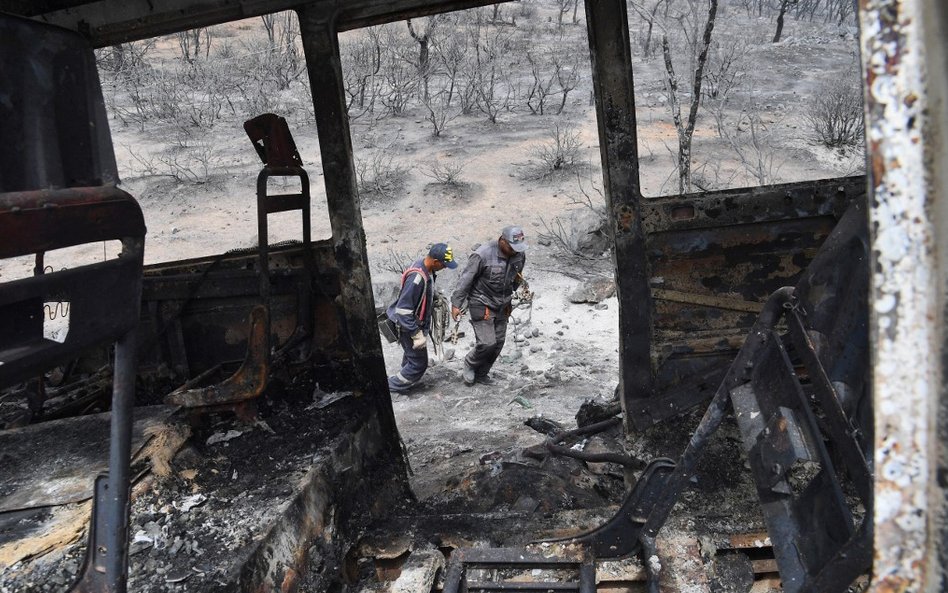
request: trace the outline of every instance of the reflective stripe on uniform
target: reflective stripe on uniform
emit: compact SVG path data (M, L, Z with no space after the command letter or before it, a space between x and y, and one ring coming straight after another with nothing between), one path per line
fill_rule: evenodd
M395 311L396 314L405 315L409 315L414 313L414 309L396 308Z

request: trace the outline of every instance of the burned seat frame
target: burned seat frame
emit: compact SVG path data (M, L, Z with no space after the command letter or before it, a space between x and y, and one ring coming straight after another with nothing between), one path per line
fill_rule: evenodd
M865 209L857 202L847 211L796 287L783 287L771 295L673 471L665 460L657 460L648 467L616 516L606 524L573 540L589 546L598 558L627 556L641 551L646 558L655 553L655 539L689 480L695 475L700 456L732 406L740 431L786 593L843 591L871 565L872 473L861 444L864 430L844 409L847 391L862 391L865 365L842 350L868 351L865 329L868 257ZM658 576L649 572L650 591L658 592ZM861 507L862 521L857 527L851 506ZM788 344L800 361L800 369L791 361ZM787 335L778 334L778 322L786 321ZM858 505L850 505L847 495L858 500ZM800 380L805 379L810 392L805 392Z
M115 353L109 462L109 473L95 479L93 516L83 572L73 591L124 591L127 574L127 529L129 506L129 467L136 370L135 331L139 320L145 227L142 212L132 196L111 186L4 193L0 197L0 226L6 237L0 244L0 259L33 254L40 265L46 251L102 241L121 240L123 250L118 258L45 274L42 266L37 264L36 275L0 285L0 316L12 325L0 335L0 387L30 380L57 365L65 363L92 346L115 342ZM69 331L62 342L44 338L44 302L70 302Z

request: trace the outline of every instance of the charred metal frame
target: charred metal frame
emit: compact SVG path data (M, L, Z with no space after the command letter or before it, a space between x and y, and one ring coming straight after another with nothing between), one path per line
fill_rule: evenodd
M244 361L236 372L221 383L203 387L196 387L214 368L196 377L168 395L165 399L166 403L191 408L237 404L255 399L262 394L268 383L270 368L269 360L270 344L267 333L269 325L269 309L261 304L251 310L249 325L247 351Z
M620 363L619 391L628 422L633 415L629 409L631 400L652 395L652 369L651 356L652 310L645 234L642 222L642 195L640 191L633 79L627 10L625 0L608 0L585 2L603 175L603 186L615 238L614 259L617 294L619 302L619 341Z
M578 593L596 593L596 570L593 556L581 548L566 550L558 554L547 554L521 549L499 548L458 549L452 554L445 572L443 593L466 593L470 591L476 591L500 593L511 591L543 592L554 591L568 591ZM578 571L578 580L570 582L468 582L466 572L468 568L512 568L553 570L572 569Z
M948 393L946 369L948 362L948 337L945 327L948 281L948 61L948 45L944 36L948 21L946 3L923 0L860 0L861 53L866 103L866 141L871 194L870 223L872 258L870 329L876 433L874 451L876 512L873 578L874 590L915 592L943 590L948 586L948 525L945 518L948 459Z
M299 210L302 216L303 284L298 305L297 329L306 337L312 334L313 321L309 296L314 272L311 233L311 201L309 177L302 165L302 161L285 119L272 114L264 114L245 122L244 127L265 166L258 175L257 184L258 250L258 262L260 282L260 294L263 305L269 310L270 285L268 215L275 213ZM294 177L300 181L301 188L299 193L272 195L267 192L267 182L272 177ZM269 322L264 333L269 338ZM292 341L301 336L293 336Z
M768 296L782 286L794 283L852 202L865 201L865 178L851 178L805 182L648 199L643 206L643 222L647 235L653 298L652 359L655 375L653 393L644 398L628 392L625 403L629 424L641 430L710 399Z
M127 568L127 529L129 501L129 470L136 367L135 332L139 318L145 225L139 206L127 193L112 187L93 187L0 193L0 226L7 235L0 247L0 259L35 253L38 260L46 251L100 241L120 239L123 249L120 258L0 284L0 316L10 324L0 337L0 386L8 386L39 375L53 366L66 362L94 345L115 342L109 473L96 479L92 523L84 568L75 591L124 591ZM70 328L62 344L43 337L43 302L70 301Z
M779 567L783 589L789 593L842 591L871 566L872 514L873 509L872 472L862 445L871 440L873 430L862 411L866 391L867 328L868 244L865 205L855 201L841 219L795 287L784 287L772 294L718 388L711 403L677 465L652 461L612 521L574 540L589 545L598 557L624 556L640 551L646 559L656 550L656 537L689 480L696 474L698 459L729 410L733 409ZM857 499L862 521L857 523L843 487ZM777 332L777 321L786 320L786 336ZM789 347L799 359L800 370L790 359ZM649 576L650 590L658 592L657 580ZM801 376L805 378L811 392L804 392Z
M944 383L946 294L948 274L948 205L948 48L942 34L948 24L945 4L928 0L858 0L865 79L872 249L871 338L876 437L874 590L935 591L943 584L945 559L944 486L935 478L948 470L945 446L948 391ZM371 396L387 393L374 318L359 204L354 184L350 141L342 99L337 32L362 26L492 3L480 0L356 0L342 4L325 0L306 4L290 0L214 0L196 5L191 0L114 2L56 1L26 2L8 0L2 9L83 32L96 47L288 9L298 8L317 117L337 259L354 270L341 287L346 303L345 320L356 364L367 364L363 391ZM649 280L644 254L635 251L641 244L641 210L635 159L636 141L625 5L621 0L588 0L587 11L607 197L617 231L615 255L620 299L624 394L649 392L651 385L647 357L651 318L637 309L636 291ZM388 428L395 435L390 405L377 401Z

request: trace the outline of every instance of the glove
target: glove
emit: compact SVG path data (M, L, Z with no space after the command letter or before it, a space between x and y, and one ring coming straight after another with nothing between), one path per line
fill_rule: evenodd
M418 329L411 337L413 346L411 347L416 350L422 349L426 347L427 340L421 329Z

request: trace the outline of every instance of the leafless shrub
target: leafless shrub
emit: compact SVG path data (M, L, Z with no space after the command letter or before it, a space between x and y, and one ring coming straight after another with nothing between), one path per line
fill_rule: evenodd
M588 256L582 253L578 247L578 235L568 222L564 222L563 217L555 217L548 223L541 215L540 219L545 231L540 234L541 241L548 242L552 244L561 252L566 255L581 259L588 259Z
M233 92L241 106L241 115L250 117L269 112L277 112L277 94L274 92L276 85L271 79L271 74L266 70L271 54L271 48L268 43L257 40L246 40L241 45L241 59L233 61L233 67L238 73Z
M274 25L274 39L269 40L270 50L266 55L267 62L263 65L270 72L278 90L285 90L293 83L298 80L305 71L306 66L299 40L300 36L299 26L295 15L291 10L279 14L279 18Z
M401 189L404 183L407 172L407 168L393 159L390 147L371 151L366 158L355 157L355 163L357 186L359 193L364 197L374 197L388 198Z
M841 78L835 78L823 85L810 103L806 118L817 140L828 147L834 147L856 145L863 137L864 130L863 113L863 100L859 83Z
M560 114L565 108L569 93L577 87L580 81L581 61L586 53L580 48L572 47L573 45L567 37L561 34L555 43L545 49L533 49L525 52L531 75L527 90L524 94L526 105L532 114L543 115L547 109L549 99L554 95L560 94L560 100L555 114Z
M365 34L342 44L340 49L345 92L347 97L347 107L350 119L355 119L366 113L370 113L374 111L379 82L378 78L382 64L382 51L378 26L365 29Z
M223 161L213 143L202 139L190 142L180 149L173 149L165 154L155 157L163 165L165 172L179 182L208 187L213 186L216 178L215 173L222 169Z
M531 113L535 115L543 115L545 110L548 98L552 94L552 90L555 80L555 73L551 72L546 68L540 52L536 51L528 51L526 57L531 73L532 80L529 85L529 89L526 94L526 104Z
M432 179L437 183L446 186L459 187L467 184L461 179L461 175L465 167L464 163L458 160L444 162L436 158L435 161L421 168L420 172L425 176Z
M654 52L652 48L652 39L655 26L658 20L657 15L660 8L664 7L667 12L670 3L669 0L633 0L629 2L629 7L638 14L640 18L646 25L646 30L642 37L641 43L644 57L649 58L653 56Z
M459 76L456 93L460 104L462 114L469 115L473 113L477 108L478 86L480 75L476 60L468 57L463 63Z
M560 114L564 111L569 93L579 85L580 79L580 63L584 58L585 52L572 52L562 53L553 55L553 69L561 99L556 113Z
M575 10L578 0L555 0L555 5L557 9L557 26L562 28L563 22L563 16L572 10ZM575 23L575 16L574 21Z
M427 112L424 118L432 125L432 136L439 137L448 123L456 118L460 115L460 107L451 107L450 102L451 95L448 89L443 88L434 93L428 93L422 98L422 103Z
M470 40L468 36L455 34L441 36L433 48L438 71L443 81L443 87L447 90L446 104L450 106L455 103L455 98L457 98L462 113L469 113L473 105L473 92L465 92L465 73L471 60ZM468 96L466 102L464 97L465 93ZM472 90L473 85L469 85Z
M780 156L781 152L777 146L773 134L757 113L742 112L733 131L726 130L723 137L737 156L746 172L754 178L758 185L769 185L779 182L779 171L785 161Z
M175 35L181 54L182 61L189 62L200 57L203 49L205 59L210 55L211 37L207 27L178 32Z
M510 109L513 98L513 86L510 79L508 65L505 60L514 48L512 37L507 28L483 28L483 36L480 29L476 30L475 67L475 104L480 111L485 114L491 123L496 123L500 113Z
M409 267L416 258L407 252L402 252L389 245L386 254L376 263L376 270L383 272L393 272L400 275ZM389 240L395 242L390 236Z
M532 19L537 15L537 8L535 3L531 0L522 0L519 6L518 15L522 18L527 20Z
M147 91L155 70L149 65L147 55L154 46L155 39L147 42L136 42L119 45L97 51L97 61L103 74L103 84L104 98L111 114L125 125L132 123L138 124L140 131L144 131L144 123L148 118L148 106L141 98Z
M741 175L741 171L733 168L724 166L719 155L715 153L715 155L703 161L696 159L693 164L692 177L692 185L700 191L710 191L732 187L734 187L735 180Z
M827 0L826 17L826 23L834 19L838 26L842 26L847 20L855 20L855 4L850 0Z
M303 76L306 70L305 62L300 42L299 26L294 14L289 11L270 16L263 22L268 23L266 40L247 40L243 45L243 55L238 59L230 63L236 78L241 82L258 85L256 89L243 89L243 94L248 95L265 93L270 94L288 89Z
M736 37L714 42L709 49L708 60L704 75L704 84L701 88L705 105L715 119L716 129L719 136L723 138L723 129L729 101L732 95L745 77L744 61L749 49L749 44L745 38Z
M418 91L419 81L416 59L415 43L403 28L384 24L380 29L380 41L382 54L381 79L379 99L389 115L396 116L404 115Z
M606 203L602 190L590 182L592 193L587 189L581 176L577 174L576 178L580 197L571 199L570 205L580 207L573 210L569 220L565 220L561 217L555 217L549 223L541 216L541 222L546 230L539 235L542 242L548 242L564 255L581 260L599 259L603 250L613 243L614 232L608 221Z
M156 37L148 40L123 43L96 50L95 51L97 65L100 69L118 74L123 77L129 74L134 73L147 66L148 57L157 42Z
M131 157L133 161L129 168L131 176L156 176L161 174L156 159L147 156L143 153L135 151L130 144L122 144L123 147Z
M226 173L222 158L212 143L204 140L191 140L179 138L177 145L170 147L164 154L150 155L143 152L136 152L130 145L123 145L132 159L129 169L131 176L169 176L179 182L206 187L219 187L217 182L221 173Z
M272 13L270 14L262 15L261 18L262 23L269 42L273 46L276 42L277 35L276 31L280 17L279 13Z
M537 177L544 177L552 175L558 172L570 169L582 164L581 153L582 144L579 138L579 133L574 125L555 123L548 136L548 140L534 149L533 155L540 163Z

